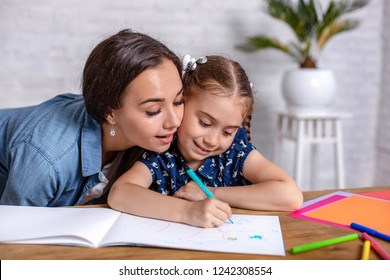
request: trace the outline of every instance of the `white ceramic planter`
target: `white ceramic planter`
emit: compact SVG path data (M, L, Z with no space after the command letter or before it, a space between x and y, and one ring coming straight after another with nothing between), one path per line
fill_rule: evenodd
M287 105L287 109L292 112L304 112L312 113L329 111L336 92L336 84L334 75L332 71L327 69L292 69L294 70L289 70L284 73L282 81L282 93Z

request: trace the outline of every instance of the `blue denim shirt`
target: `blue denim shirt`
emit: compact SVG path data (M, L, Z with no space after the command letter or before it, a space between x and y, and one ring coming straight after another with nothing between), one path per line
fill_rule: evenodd
M86 111L82 95L64 94L55 97L39 105L21 108L0 109L0 204L15 205L48 206L64 206L80 204L86 193L90 188L100 182L98 174L101 170L101 127Z

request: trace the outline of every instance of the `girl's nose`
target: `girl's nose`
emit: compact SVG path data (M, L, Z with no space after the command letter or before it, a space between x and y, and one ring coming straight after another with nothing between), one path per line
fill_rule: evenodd
M212 132L208 133L204 138L204 141L207 146L212 147L216 146L218 142L218 133L214 132Z

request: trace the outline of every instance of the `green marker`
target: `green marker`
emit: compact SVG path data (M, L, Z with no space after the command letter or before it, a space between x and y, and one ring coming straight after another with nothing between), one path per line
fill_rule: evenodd
M312 250L340 243L344 242L358 239L358 233L353 233L355 234L351 234L331 239L320 241L315 242L297 246L292 248L290 252L293 254L295 254Z

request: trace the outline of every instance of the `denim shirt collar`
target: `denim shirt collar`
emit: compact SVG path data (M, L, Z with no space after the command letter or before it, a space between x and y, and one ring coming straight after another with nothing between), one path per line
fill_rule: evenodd
M85 178L101 171L102 165L102 158L101 127L96 120L95 120L86 112L85 116L81 134L81 158L82 174Z

